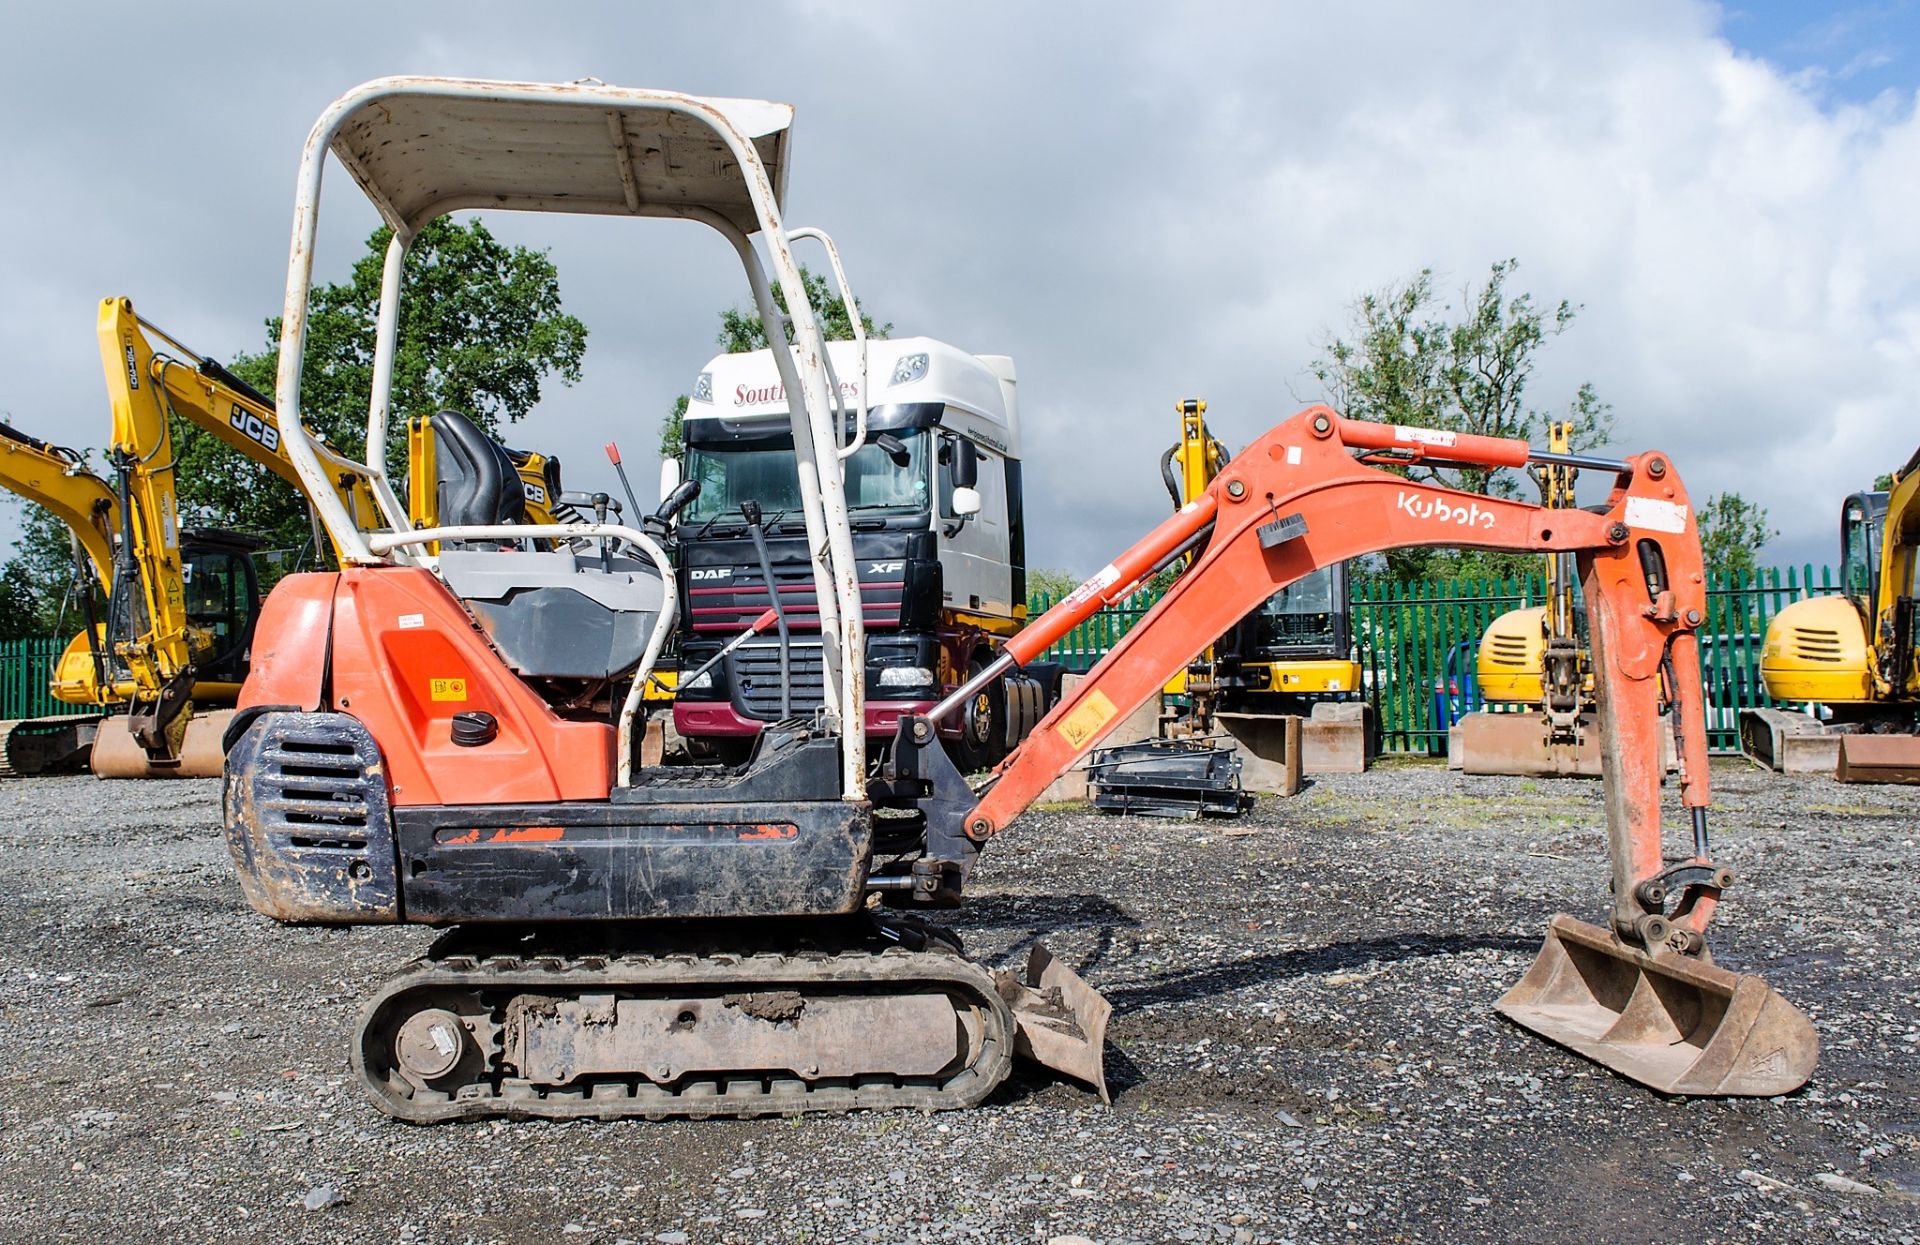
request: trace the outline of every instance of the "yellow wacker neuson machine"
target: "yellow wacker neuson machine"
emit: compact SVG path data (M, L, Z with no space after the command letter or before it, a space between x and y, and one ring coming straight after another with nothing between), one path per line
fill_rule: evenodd
M1789 603L1767 623L1760 674L1768 696L1776 700L1824 706L1828 720L1777 708L1743 709L1739 729L1743 752L1758 763L1790 773L1826 773L1846 782L1920 784L1920 583L1920 449L1894 475L1890 491L1860 491L1847 497L1841 510L1841 593Z

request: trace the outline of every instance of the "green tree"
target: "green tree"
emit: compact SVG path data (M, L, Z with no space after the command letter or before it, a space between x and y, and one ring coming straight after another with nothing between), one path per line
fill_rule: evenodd
M450 408L466 413L490 433L525 416L540 400L544 382L553 375L568 386L578 381L587 338L586 325L563 311L557 269L545 252L500 243L478 218L460 223L442 217L423 228L408 252L404 271L393 379L388 466L395 479L404 479L406 419ZM345 282L317 287L311 296L300 400L307 424L341 451L356 457L363 454L382 269L390 230L376 229ZM189 523L234 527L259 533L278 543L300 544L310 531L304 504L283 482L192 426L176 420L173 431L180 468L177 483L183 515ZM268 395L274 390L282 322L276 317L266 320L267 342L262 352L240 356L232 371Z
M1780 533L1770 526L1768 512L1764 507L1746 501L1739 493L1724 492L1710 496L1696 515L1704 563L1710 571L1751 574L1757 569L1759 552Z
M1350 418L1525 440L1543 436L1548 420L1570 421L1574 449L1587 449L1607 442L1613 417L1590 383L1582 383L1556 411L1535 407L1527 392L1539 350L1570 327L1581 308L1565 299L1549 309L1536 305L1530 292L1510 296L1507 287L1519 261L1508 259L1493 263L1483 285L1463 289L1458 309L1436 294L1432 269L1425 269L1410 280L1363 295L1352 309L1350 338L1329 338L1311 368L1333 405ZM1391 551L1371 571L1404 580L1442 575L1519 574L1533 568L1531 558L1472 551L1411 549ZM1475 493L1511 497L1522 493L1522 480L1509 470L1418 463L1398 469L1409 478Z
M1029 568L1026 575L1027 586L1030 593L1045 593L1057 600L1073 591L1082 582L1065 570L1053 568Z
M826 277L801 266L800 273L807 297L825 340L850 340L854 337L850 310ZM768 348L769 340L764 323L757 310L734 307L720 312L721 328L716 340L724 353L742 353ZM689 399L680 394L660 427L660 455L662 459L679 456L683 446L682 426ZM894 325L879 325L862 309L859 320L868 338L886 338ZM774 287L775 304L784 315L788 308L783 288ZM786 335L789 344L792 339L792 330L789 322Z
M22 499L19 503L21 531L13 544L13 554L0 568L0 641L33 637L65 637L84 629L80 601L71 599L75 570L71 536L65 524L47 509ZM103 610L104 601L95 601Z

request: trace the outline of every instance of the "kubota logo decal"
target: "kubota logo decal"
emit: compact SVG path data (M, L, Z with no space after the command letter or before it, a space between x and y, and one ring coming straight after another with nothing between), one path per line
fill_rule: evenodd
M1397 497L1396 508L1416 518L1437 523L1448 523L1464 527L1493 528L1497 520L1496 513L1480 508L1476 502L1458 506L1441 498L1400 491Z

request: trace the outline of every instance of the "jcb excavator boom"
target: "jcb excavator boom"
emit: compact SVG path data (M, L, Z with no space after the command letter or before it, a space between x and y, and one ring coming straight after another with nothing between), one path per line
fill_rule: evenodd
M1818 1041L1806 1018L1757 980L1715 968L1706 954L1706 929L1732 874L1709 857L1706 729L1695 631L1705 619L1705 579L1692 509L1671 462L1656 451L1620 461L1534 452L1523 442L1350 421L1323 407L1303 412L1252 444L1195 500L1010 641L1007 663L1030 660L1101 605L1119 599L1170 559L1198 550L1190 569L997 770L990 790L976 802L941 769L928 721L904 723L896 766L922 765L931 776L928 857L914 872L926 899L959 889L981 847L1227 626L1280 586L1340 560L1401 546L1444 545L1574 554L1589 605L1614 900L1608 930L1560 917L1529 977L1500 1003L1510 1018L1638 1080L1669 1092L1771 1095L1795 1088L1812 1072ZM1558 510L1410 482L1375 466L1427 460L1494 466L1552 462L1611 473L1617 480L1604 511ZM1691 854L1670 865L1661 824L1661 706L1673 705L1679 742L1681 801L1691 819Z

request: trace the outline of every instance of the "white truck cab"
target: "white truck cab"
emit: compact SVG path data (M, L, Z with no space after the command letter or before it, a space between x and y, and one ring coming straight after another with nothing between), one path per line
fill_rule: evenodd
M997 654L999 642L1024 624L1026 592L1019 430L1014 362L1003 356L977 356L928 337L828 343L829 370L847 444L858 446L841 461L866 631L867 733L890 738L900 714L923 712ZM781 638L772 630L737 649L705 676L680 686L674 712L677 731L739 750L768 723L818 707L818 620L797 493L788 396L770 350L711 359L697 379L683 424L685 479L699 481L700 493L680 516L681 669L694 671L770 607L769 571L785 618L786 678L780 675ZM990 696L946 724L965 760L984 764L1023 738L1051 690L1030 677ZM859 392L863 371L872 392Z

